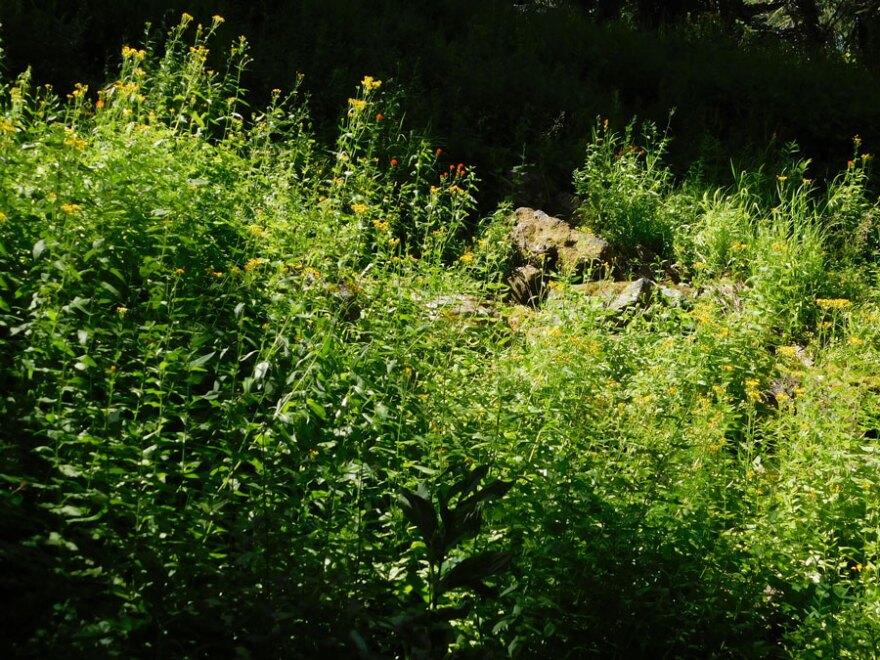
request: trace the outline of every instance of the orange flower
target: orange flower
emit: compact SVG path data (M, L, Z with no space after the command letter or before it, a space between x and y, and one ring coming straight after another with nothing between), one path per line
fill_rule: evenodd
M435 155L440 156L443 152L442 148L437 148L435 154Z
M855 164L853 160L849 160L846 165L850 168L854 167Z
M384 118L382 114L380 113L379 112L376 116L376 120L379 121L380 121Z
M390 162L390 164L392 167L396 167L398 165L398 161L399 160L392 158Z
M103 99L99 99L96 103L96 108L98 108L99 109L104 107L104 103Z

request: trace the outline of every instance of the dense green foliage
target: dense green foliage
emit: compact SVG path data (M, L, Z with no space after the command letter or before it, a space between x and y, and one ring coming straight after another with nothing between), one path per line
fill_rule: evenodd
M553 293L539 310L508 303L505 279L514 263L508 206L474 222L478 177L422 135L402 130L400 93L376 78L364 76L342 111L334 143L316 138L301 93L273 91L267 108L245 117L240 81L248 45L235 41L221 75L210 70L207 42L223 21L197 28L186 15L161 44L124 49L118 79L94 95L79 86L64 100L24 75L0 85L0 551L6 646L19 656L256 657L867 657L880 637L880 478L877 443L880 405L880 297L876 291L880 209L867 186L871 157L856 137L851 161L832 180L816 183L794 145L778 146L765 170L738 172L724 189L706 185L699 162L678 185L662 156L668 138L653 126L599 121L573 177L583 201L580 218L625 254L641 242L683 280L678 302L671 293L620 314L584 292L573 273L547 274ZM460 304L465 293L483 302L480 314Z

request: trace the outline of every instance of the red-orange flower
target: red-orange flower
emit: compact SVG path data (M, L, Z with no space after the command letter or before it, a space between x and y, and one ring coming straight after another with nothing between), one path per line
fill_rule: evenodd
M398 160L396 159L391 159L390 164L392 167L396 167L398 164Z
M376 120L379 121L380 121L384 118L382 114L380 113L379 112L376 116Z
M438 156L440 156L443 152L442 148L437 148L436 152L434 153Z

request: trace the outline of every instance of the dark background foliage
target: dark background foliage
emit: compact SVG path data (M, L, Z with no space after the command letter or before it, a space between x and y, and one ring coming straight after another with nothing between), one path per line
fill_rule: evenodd
M485 181L483 204L488 208L519 185L518 201L552 206L553 194L568 187L569 172L579 163L597 115L621 126L634 116L664 124L673 107L671 162L679 173L699 158L709 179L725 179L731 159L743 165L765 161L776 145L795 140L814 161L814 177L836 169L851 155L851 138L858 133L869 151L880 141L880 87L877 83L880 12L871 2L824 2L766 2L683 0L672 2L586 0L563 3L449 0L424 4L391 0L191 0L31 2L8 0L0 8L10 74L32 64L36 80L66 91L77 81L99 86L114 65L121 44L141 42L146 21L158 29L175 22L184 9L206 24L214 13L226 17L220 36L228 41L243 33L252 42L254 59L246 84L259 106L273 88L290 88L298 72L305 73L305 89L313 94L312 111L319 132L331 133L338 119L338 109L364 74L394 80L407 91L408 122L419 129L428 125L452 159L474 161Z

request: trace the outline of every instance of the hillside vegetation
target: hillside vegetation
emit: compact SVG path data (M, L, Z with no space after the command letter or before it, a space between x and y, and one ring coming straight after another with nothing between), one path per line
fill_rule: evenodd
M62 98L24 75L0 83L0 548L5 643L16 657L221 657L872 657L880 636L880 419L880 296L876 289L880 209L866 187L872 158L856 135L851 158L832 179L816 182L795 144L774 144L767 167L734 172L724 188L707 185L699 162L678 182L663 159L670 136L650 123L622 125L599 118L572 182L581 202L575 221L609 241L619 258L586 271L542 269L547 298L530 307L514 303L507 280L520 261L511 242L512 206L478 218L479 173L402 124L403 91L366 74L342 109L335 143L317 138L300 88L273 91L266 109L249 110L239 82L249 59L246 41L236 41L220 74L208 68L208 45L222 18L203 28L186 15L163 41L124 50L118 78L96 92L80 86ZM619 310L595 293L646 273L669 292Z

